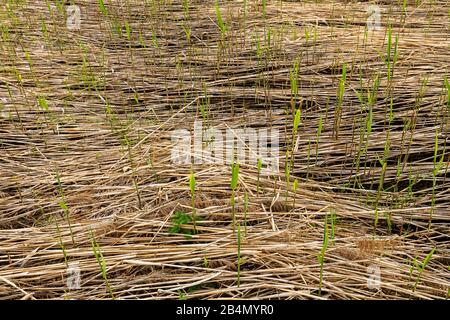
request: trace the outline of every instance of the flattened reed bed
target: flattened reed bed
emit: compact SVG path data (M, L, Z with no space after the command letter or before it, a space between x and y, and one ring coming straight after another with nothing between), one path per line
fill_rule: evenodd
M450 33L446 1L421 1L419 5L408 2L406 13L397 1L384 1L380 6L382 30L365 33L367 4L333 0L326 3L274 1L267 5L265 19L259 1L250 1L244 16L243 1L219 3L227 31L222 35L216 19L215 1L189 1L189 17L179 1L151 2L114 0L107 6L109 17L102 16L96 1L74 1L81 9L81 31L68 31L64 13L39 1L10 2L0 5L2 32L0 50L0 299L111 299L92 249L91 230L105 261L108 282L116 299L240 298L249 299L446 299L450 282L449 265L450 197L448 137L450 107L444 78L448 77ZM194 121L202 119L201 107L206 105L208 125L223 130L230 128L272 128L280 131L280 173L258 177L255 165L241 164L236 199L236 220L244 222L244 193L248 193L247 232L241 241L240 287L237 283L237 241L232 229L230 165L174 165L171 161L171 131L182 128L192 131ZM199 216L198 233L188 237L169 233L176 211L192 212L189 176L191 168L196 178L195 213ZM333 211L336 215L335 238L324 255L323 282L319 297L320 266L316 258L322 249L325 219ZM302 110L293 153L290 149L293 121L290 75L296 62L299 66L296 107ZM79 262L81 290L70 290L67 286L68 269L61 242L69 262ZM398 35L398 55L389 78L387 57L388 25L392 26L392 43ZM381 289L368 289L368 267L379 266L381 273ZM422 263L433 248L437 248L413 290L419 271L410 267ZM347 71L342 105L338 107L338 93L344 63ZM289 184L284 171L287 150L293 159ZM376 100L369 104L367 94L379 80ZM61 200L68 206L71 232ZM125 28L125 20L133 32L128 40ZM319 138L316 130L321 120L323 128ZM55 177L59 172L63 197ZM386 144L390 150L382 166ZM292 189L294 178L299 182L296 191ZM123 34L113 33L118 24ZM267 46L269 29L272 41Z

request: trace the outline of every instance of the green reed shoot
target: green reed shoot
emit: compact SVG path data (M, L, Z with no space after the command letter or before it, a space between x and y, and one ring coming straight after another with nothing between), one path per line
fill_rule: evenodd
M220 2L216 1L215 6L216 17L219 28L221 32L222 36L225 36L226 30L227 32L227 27L222 17L221 11L220 8L219 3Z
M393 26L389 25L388 30L388 42L386 52L385 62L387 66L387 74L388 82L390 83L392 79L393 73L393 69L398 58L398 35L396 35L395 41L394 48L392 48L392 27Z
M197 233L196 222L196 209L195 205L196 193L196 182L195 175L191 171L189 178L189 182L191 197L192 214L192 218L194 229L194 233Z
M106 262L101 251L99 246L95 239L94 234L93 236L92 230L90 230L91 242L92 249L97 262L99 265L101 272L103 278L106 286L112 299L114 300L115 298L114 296L107 277L107 269Z
M413 266L411 266L410 271L410 275L411 277L413 270L414 272L414 267L418 272L418 274L414 285L412 290L414 293L416 289L421 277L422 273L432 257L436 250L435 246L428 254L425 258L423 262L419 265L416 258L414 258L413 262Z
M235 214L235 194L238 182L239 168L239 163L234 162L232 165L232 176L230 185L232 190L231 202L232 206L232 210L233 228L233 233L235 230L235 225L236 221Z
M259 63L262 57L262 53L261 42L258 34L256 32L254 36L255 41L256 53L257 58L258 56L258 58Z
M261 158L258 158L257 163L257 192L259 195L260 191L260 177L262 166L262 162Z
M296 195L298 187L298 181L296 178L293 183L293 189L294 195L293 206L295 210Z
M288 150L286 150L285 161L285 179L286 183L285 200L285 208L287 212L288 197L289 193L290 177L290 172L289 163L288 158L289 160L289 154Z
M58 203L62 210L63 208L65 218L68 224L70 233L71 234L72 244L75 245L75 243L71 224L69 214L69 209L67 203L65 202L64 193L63 191L59 173L57 170L56 175L56 177L58 189L58 193L60 194L61 199Z
M187 296L186 293L181 291L182 290L177 290L177 291L179 295L178 301L179 300L187 300Z
M131 41L132 31L130 26L128 22L129 21L125 21L125 27L127 40L128 40L129 48L131 51Z
M158 43L158 39L155 31L152 31L152 43L155 48L158 48L159 47Z
M183 24L182 27L184 31L186 36L186 41L187 39L188 43L190 43L191 35L191 29L187 24Z
M407 5L407 0L403 0L402 9L401 8L403 23L407 22L406 21L406 17L407 11L406 9Z
M320 265L319 289L319 296L321 296L322 285L323 281L323 277L324 263L325 255L328 245L329 241L328 226L328 218L326 214L325 219L324 225L323 242L322 248L317 258Z
M342 108L345 92L345 87L347 75L347 66L345 62L342 67L342 72L338 90L337 104L335 114L335 136L337 139L339 132L340 124L342 112Z
M40 107L43 111L48 112L49 110L49 108L47 100L43 96L39 96L38 99L38 103Z
M450 83L447 76L446 76L444 80L444 85L447 91L447 107L450 108ZM449 12L450 14L450 11Z
M339 106L341 106L343 102L345 91L345 87L347 75L347 66L345 62L342 67L342 72L340 81L339 86L338 98L338 102Z
M390 151L390 139L389 141L390 134L390 130L389 128L386 138L384 148L383 157L381 160L377 155L379 163L382 167L382 171L380 176L380 180L377 194L376 198L375 207L376 212L378 215L378 207L379 201L381 197L381 193L383 190L384 180L386 173L388 161L388 159ZM391 100L389 120L389 127L393 119L392 102L392 98ZM390 218L390 215L385 215L387 219L388 229L389 233L391 230L391 226L392 226ZM376 216L375 230L378 221Z
M432 203L430 211L429 224L429 228L431 228L431 224L433 212L435 207L435 191L437 179L437 176L442 167L443 167L444 163L445 149L442 153L442 155L439 161L437 160L439 147L438 129L436 129L435 140L434 152L433 163L433 170L432 174L433 176L432 193Z
M316 146L316 160L315 160L317 163L318 156L319 144L322 131L323 127L323 122L322 115L320 115L318 127L317 131Z
M63 253L64 258L66 265L67 267L68 265L68 259L66 249L64 243L62 239L61 232L57 219L55 219L55 222L57 230L59 243L61 249Z
M262 7L263 19L266 19L266 12L267 4L267 0L262 0Z
M64 0L55 0L55 1L57 8L62 15L64 12ZM52 12L52 9L50 4L48 1L47 5L50 13Z
M312 140L308 139L308 143L307 156L307 169L306 178L308 181L309 173L310 163L311 147L311 141Z
M292 113L294 113L295 107L297 101L298 95L298 87L299 67L299 60L297 60L298 61L295 61L292 70L291 68L290 76L291 96L291 105Z
M173 226L169 229L169 233L172 234L183 234L187 238L191 238L193 234L195 234L194 230L189 228L184 228L184 226L190 224L188 223L193 222L193 220L192 216L183 212L180 211L176 211L171 220L173 224Z
M376 102L380 83L380 77L381 76L377 75L374 80L372 88L367 90L367 106L368 110L365 122L364 130L361 130L360 135L360 146L363 145L363 147L359 147L356 160L356 170L358 174L359 172L360 164L362 155L367 153L369 143L369 139L372 131L373 121L373 106ZM364 97L361 92L358 97L362 105L364 105L365 101ZM355 183L355 185L357 181L357 177Z
M331 239L333 244L335 244L335 233L336 217L336 213L334 208L332 208L330 212L330 216L331 230Z
M109 14L107 9L106 8L103 0L98 0L98 4L99 10L104 16L108 16Z
M296 111L294 118L293 125L292 137L291 146L291 153L290 162L292 169L294 166L294 162L293 151L295 147L296 139L298 133L298 129L301 119L301 108L299 107ZM289 159L288 153L289 154L287 149L286 163Z
M183 4L185 19L188 19L189 17L189 0L183 0Z
M295 114L293 125L293 136L296 136L298 131L299 123L300 125L301 115L301 110L302 109L298 108Z
M239 288L240 284L240 280L241 266L241 231L240 222L237 227L237 285Z
M243 9L244 17L244 21L246 21L247 15L247 0L244 0L243 3L244 11Z

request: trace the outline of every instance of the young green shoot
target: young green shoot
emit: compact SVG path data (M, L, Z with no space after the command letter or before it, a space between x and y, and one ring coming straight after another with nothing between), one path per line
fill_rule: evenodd
M317 131L316 148L316 161L315 159L316 163L318 159L318 154L320 138L322 133L323 126L323 122L322 115L320 115L318 127Z
M301 119L301 109L300 107L296 110L293 123L293 128L291 142L291 149L290 162L291 168L294 168L294 162L293 151L294 153L295 144L297 139L298 129ZM289 153L287 149L286 154L286 164L289 160Z
M435 199L436 201L435 194L436 184L437 180L437 176L439 172L444 165L444 163L445 149L442 153L440 160L437 160L438 156L439 144L439 140L438 136L439 136L438 130L436 127L435 142L434 150L433 165L433 170L432 174L433 174L432 196L432 202L430 211L429 224L429 228L431 228L431 225L433 212L435 208Z
M239 163L235 162L232 165L232 176L230 186L232 190L231 200L232 210L233 228L233 232L235 232L235 225L236 221L235 212L235 194L238 183L239 169Z
M59 244L61 249L63 253L64 259L66 266L68 266L68 258L66 250L64 243L62 239L61 233L57 219L55 219L55 222L58 235Z
M240 222L237 227L237 285L239 288L240 284L240 280L241 266L241 231Z
M222 35L222 37L224 37L227 30L227 27L222 17L221 10L219 5L219 1L216 1L215 5L215 9L217 22L218 25Z
M105 17L109 15L108 10L106 8L103 0L98 0L98 4L99 10Z
M194 229L194 233L197 233L196 220L196 209L195 205L196 193L196 181L195 176L193 172L191 172L189 178L189 182L191 197L192 214L192 218Z
M285 208L287 212L288 206L288 200L290 181L290 172L289 163L288 158L289 160L289 154L287 149L285 159L286 159L285 164L285 179L286 183L285 200Z
M323 238L323 242L321 251L318 256L317 258L320 265L319 289L319 293L318 291L319 296L321 296L323 277L324 263L325 255L328 245L329 241L328 228L328 218L326 214L325 216L324 229Z
M411 277L414 267L418 272L418 274L414 285L412 290L414 293L416 289L421 277L422 273L432 257L436 250L435 246L428 254L425 258L423 262L419 265L416 258L414 258L413 262L413 266L411 266L410 271L410 275Z
M342 72L338 90L337 104L335 114L335 137L337 140L339 133L340 124L342 113L342 108L345 92L345 88L347 76L347 66L345 62L342 67Z
M72 244L75 245L75 243L71 224L69 215L70 215L68 206L66 202L65 203L64 193L63 191L59 173L57 170L56 175L56 177L58 189L58 192L61 198L61 200L57 202L60 207L64 212L64 216L68 224L70 233L71 234Z
M101 272L103 278L108 291L112 299L114 300L115 298L112 291L109 281L107 277L107 265L99 246L95 239L94 234L93 236L92 230L90 230L91 242L92 249L97 262L99 265Z
M291 96L291 108L293 114L294 112L297 101L298 95L298 87L299 67L299 59L294 62L293 68L291 69L290 76Z
M293 183L293 191L294 193L293 206L295 210L296 197L298 186L298 181L296 178Z
M194 233L194 230L189 228L190 229L186 228L183 227L187 225L192 222L193 222L193 220L192 216L183 212L177 211L174 215L171 220L172 220L173 226L169 229L169 233L172 234L181 234L185 235L186 238L191 238Z

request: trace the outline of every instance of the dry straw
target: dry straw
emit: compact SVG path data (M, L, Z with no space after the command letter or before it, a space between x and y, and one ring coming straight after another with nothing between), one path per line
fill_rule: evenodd
M338 1L267 2L243 1L112 1L98 7L98 1L74 1L81 7L81 31L67 30L64 6L42 1L8 1L0 5L1 36L0 49L0 299L174 299L182 298L327 299L445 299L450 285L449 274L450 217L448 136L450 89L448 85L450 33L445 1L417 1L404 7L397 1L385 1L380 5L382 30L365 30L367 15L365 3ZM195 119L203 119L208 128L275 128L280 130L280 173L268 176L256 166L240 163L238 184L233 192L229 164L175 165L171 163L171 131L181 128L191 130ZM196 232L190 236L170 233L176 212L190 214L195 210ZM71 262L79 262L81 290L67 288L67 264ZM320 262L326 218L333 216L334 236ZM381 269L380 289L368 289L368 267L375 265ZM239 234L239 254L233 229L233 211L238 225L246 228ZM189 173L195 172L195 197L189 189ZM301 110L301 118L295 131L293 110ZM298 69L292 82L294 63ZM293 98L291 83L297 84ZM60 186L54 179L58 171Z

